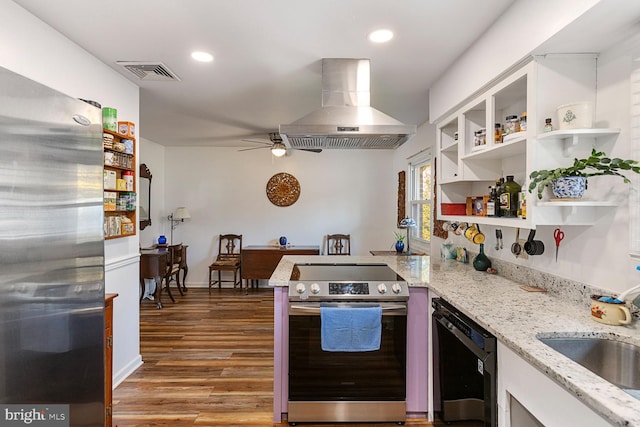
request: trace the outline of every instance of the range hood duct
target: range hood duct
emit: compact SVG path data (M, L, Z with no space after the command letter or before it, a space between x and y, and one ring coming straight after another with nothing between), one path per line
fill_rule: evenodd
M286 146L293 148L310 149L314 148L329 149L395 149L416 134L417 129L415 125L407 125L370 106L370 59L322 59L322 107L288 125L279 125L279 132Z

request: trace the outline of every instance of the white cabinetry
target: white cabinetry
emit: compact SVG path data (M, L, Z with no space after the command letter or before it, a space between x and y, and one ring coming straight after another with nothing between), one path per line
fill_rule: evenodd
M440 219L510 227L534 228L538 225L590 225L597 219L596 210L614 205L609 201L596 200L573 202L560 202L538 201L536 193L527 192L529 183L528 176L533 170L554 168L571 164L574 156L590 152L592 148L615 142L619 129L581 129L543 133L545 119L549 117L556 123L556 107L570 102L595 101L596 75L596 61L593 55L550 55L536 58L470 99L458 109L437 122L438 172L438 213ZM479 197L489 194L489 188L498 179L511 174L526 193L527 210L525 219L478 216L442 215L441 203L465 203L467 197ZM510 135L499 143L494 143L494 123L504 123L507 115L520 115L527 112L527 131ZM481 147L474 146L474 132L482 128L487 129L487 143Z
M606 420L548 377L531 365L502 343L498 341L498 425L504 427L520 427L524 425L522 412L522 408L512 408L511 397L515 398L525 409L543 425L547 427L585 426L594 427L608 427L613 425Z

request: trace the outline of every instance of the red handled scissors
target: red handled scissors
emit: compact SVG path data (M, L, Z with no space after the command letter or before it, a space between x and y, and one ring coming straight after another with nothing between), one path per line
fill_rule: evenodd
M564 231L563 233L558 227L554 231L554 237L556 245L556 263L557 261L558 255L558 251L560 244L560 242L564 239L565 235Z

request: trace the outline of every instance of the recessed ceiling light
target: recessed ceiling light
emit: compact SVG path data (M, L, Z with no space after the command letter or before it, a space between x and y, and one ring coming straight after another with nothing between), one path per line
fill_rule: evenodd
M210 62L214 59L212 55L206 52L196 51L191 53L191 57L195 60L201 62Z
M371 32L368 36L369 40L375 43L384 43L389 41L392 39L394 35L392 31L387 29L382 29Z

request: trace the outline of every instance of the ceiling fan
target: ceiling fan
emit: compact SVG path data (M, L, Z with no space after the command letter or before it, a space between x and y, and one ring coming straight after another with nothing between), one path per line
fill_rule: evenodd
M266 148L270 148L272 154L277 157L281 157L285 155L287 151L287 147L285 146L279 133L275 132L269 132L269 143L265 140L259 139L244 139L241 141L263 144L263 146L243 149L237 151L247 151ZM317 153L322 152L322 149L290 148L292 149L312 152Z

